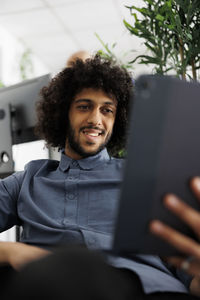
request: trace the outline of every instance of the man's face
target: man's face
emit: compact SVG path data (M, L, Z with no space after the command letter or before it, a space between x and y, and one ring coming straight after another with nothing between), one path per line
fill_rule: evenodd
M86 88L76 95L71 104L69 111L69 126L68 135L66 140L65 153L70 157L74 159L80 159L89 156L94 155L103 149L106 145L111 137L116 115L117 105L117 101L106 94L101 90L97 90L90 88Z

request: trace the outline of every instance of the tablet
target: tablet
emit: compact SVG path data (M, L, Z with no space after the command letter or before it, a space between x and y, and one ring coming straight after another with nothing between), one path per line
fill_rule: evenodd
M200 210L200 203L193 195L189 187L189 180L194 176L200 176L200 85L194 82L190 83L170 76L142 75L136 82L136 92L131 111L129 132L128 134L127 155L124 172L124 179L122 185L114 235L113 250L119 253L131 253L169 255L179 254L177 250L164 241L150 233L148 229L149 222L153 219L158 219L162 221L189 236L194 237L193 233L189 227L164 207L162 202L163 196L167 193L174 193L196 209Z

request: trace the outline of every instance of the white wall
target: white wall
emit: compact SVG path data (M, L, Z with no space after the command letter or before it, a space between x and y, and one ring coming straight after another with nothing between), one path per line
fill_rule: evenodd
M23 53L27 50L25 46L8 33L5 29L0 27L0 37L1 35L0 44L0 80L7 86L9 86L22 81L20 70L20 60ZM44 141L39 141L23 144L13 146L13 157L15 165L15 171L23 170L25 164L29 161L34 159L43 158L48 158L48 151L46 147L45 149ZM33 66L33 71L28 73L28 78L32 78L40 76L49 73L49 71L46 67L38 58L31 54L30 58ZM0 241L15 241L15 228L12 229L0 234Z
M13 37L9 32L7 32L4 28L0 27L0 37L1 35L0 44L0 80L3 81L6 86L14 84L20 82L22 79L20 73L20 62L22 55L28 48L18 40ZM32 74L29 74L29 78L33 78L39 76L49 73L49 69L35 56L31 53L31 59L33 66L33 70Z

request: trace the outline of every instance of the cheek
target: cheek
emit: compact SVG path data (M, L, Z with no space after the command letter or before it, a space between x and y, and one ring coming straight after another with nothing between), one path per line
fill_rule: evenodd
M81 122L80 118L76 118L78 117L74 114L71 114L69 120L72 128L76 130L79 126Z
M113 130L115 120L114 119L110 120L110 121L108 125L108 129L111 133Z

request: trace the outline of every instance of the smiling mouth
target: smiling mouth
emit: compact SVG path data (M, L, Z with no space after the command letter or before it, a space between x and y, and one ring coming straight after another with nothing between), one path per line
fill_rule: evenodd
M94 128L90 127L92 128L82 128L82 130L81 130L83 134L89 137L98 137L104 134L106 132L103 130L98 128Z
M86 135L93 137L97 137L103 134L101 133L103 132L92 132L84 130L83 129L83 133Z

